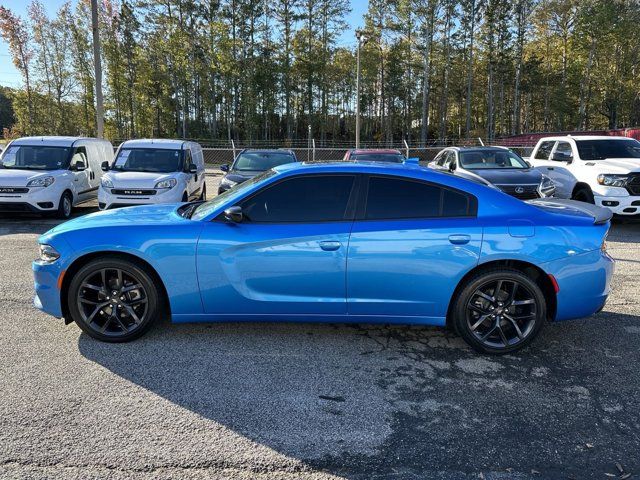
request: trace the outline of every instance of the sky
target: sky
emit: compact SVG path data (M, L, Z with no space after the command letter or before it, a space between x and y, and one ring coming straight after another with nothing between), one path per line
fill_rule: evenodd
M350 0L352 10L347 19L348 27L343 32L337 43L342 46L350 46L355 45L354 30L363 25L363 16L366 11L368 4L368 0ZM18 87L22 85L22 77L13 65L9 52L8 47L4 40L0 39L0 85L14 87ZM16 14L26 18L27 6L31 0L0 0L0 5L9 8ZM55 15L56 10L63 4L65 0L41 0L50 16ZM75 5L77 0L71 0L71 3Z

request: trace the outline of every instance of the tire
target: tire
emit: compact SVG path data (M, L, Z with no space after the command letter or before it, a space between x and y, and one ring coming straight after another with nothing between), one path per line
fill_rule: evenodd
M151 328L165 310L163 300L153 278L145 269L126 259L118 258L109 258L102 260L95 260L82 267L74 276L69 286L67 294L67 303L71 319L86 333L93 338L105 342L116 343L127 342L140 337Z
M573 196L573 200L581 201L586 203L595 204L595 201L593 193L590 188L586 187L582 187L576 191Z
M206 201L206 185L207 184L203 183L202 190L199 200L202 201Z
M451 322L454 329L472 348L479 352L489 354L504 354L514 352L528 346L540 332L546 321L546 300L539 286L530 278L518 270L507 268L498 268L480 272L468 279L454 299ZM495 293L498 288L497 299Z
M69 219L71 215L73 207L73 197L69 191L65 191L62 195L59 202L58 208L55 215L59 219Z

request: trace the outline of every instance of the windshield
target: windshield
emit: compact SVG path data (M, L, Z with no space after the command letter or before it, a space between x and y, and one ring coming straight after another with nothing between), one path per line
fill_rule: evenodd
M296 158L287 152L246 152L240 154L235 161L232 169L238 171L264 171L280 165L296 162Z
M402 163L405 161L405 157L401 154L385 153L368 153L366 154L355 154L350 158L356 161L366 162L375 162L398 163Z
M600 160L608 158L640 158L640 142L634 139L588 140L580 140L576 139L576 143L580 158L583 160Z
M477 151L460 152L459 156L461 166L466 169L470 170L491 169L526 169L530 167L516 154L510 151L494 150L483 151L479 150Z
M11 146L3 152L1 159L3 168L37 170L45 170L68 169L70 160L71 147L56 147L40 145L36 146L19 145L17 146Z
M253 186L271 177L277 173L273 170L269 170L242 183L237 184L233 187L215 197L211 200L201 204L194 210L190 218L194 220L199 220L209 215L224 203L234 198L239 198Z
M154 148L137 148L133 149L120 149L111 169L119 171L151 172L166 173L177 171L181 169L182 161L182 154L181 150L174 150Z

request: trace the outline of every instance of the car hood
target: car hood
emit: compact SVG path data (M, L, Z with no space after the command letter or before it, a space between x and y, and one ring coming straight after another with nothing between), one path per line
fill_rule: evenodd
M498 169L476 169L470 171L493 184L500 185L513 185L538 184L542 181L542 173L535 169L508 169L504 170Z
M160 204L158 205L145 205L115 209L92 213L63 223L45 233L40 240L66 232L73 232L84 229L105 227L124 226L134 226L167 225L192 221L184 218L177 213L177 209L180 204Z
M585 164L591 166L595 166L599 168L599 173L623 173L640 172L640 159L616 158L612 158L612 159L585 161Z
M30 181L40 177L47 177L49 176L58 177L64 174L68 170L52 170L42 171L26 170L6 168L2 168L0 171L0 186L18 186L23 187Z
M158 182L175 177L175 173L141 172L125 172L111 171L104 176L112 181L115 188L120 188L153 189Z
M241 183L258 175L264 172L262 171L241 171L243 172L235 171L231 171L223 178L225 178L236 183Z

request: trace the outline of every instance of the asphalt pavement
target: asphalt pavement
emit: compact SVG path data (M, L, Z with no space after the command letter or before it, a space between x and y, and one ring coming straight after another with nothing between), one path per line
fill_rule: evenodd
M640 300L640 222L615 223L608 239L609 252L617 261L612 294L603 312L591 318L547 325L536 342L520 353L501 357L480 356L443 328L324 324L237 324L160 325L136 342L117 345L100 343L33 308L30 262L37 254L36 237L56 224L57 220L15 216L0 220L0 477L74 479L101 478L378 479L527 479L640 478ZM210 176L208 192L214 192L218 177ZM76 216L96 209L91 204L77 211Z

